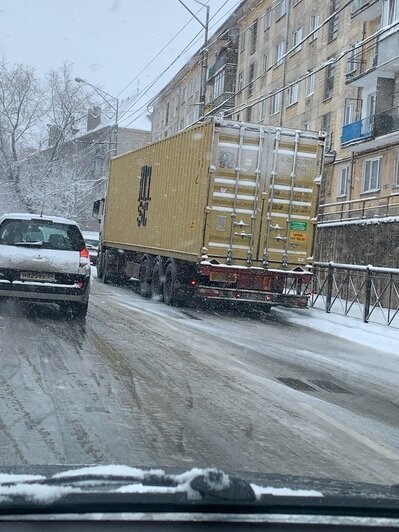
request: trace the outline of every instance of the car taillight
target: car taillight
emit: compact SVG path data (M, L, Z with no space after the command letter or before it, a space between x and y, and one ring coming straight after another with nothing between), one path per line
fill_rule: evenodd
M86 247L81 250L80 251L80 266L82 267L88 264L89 264L89 252L87 248Z

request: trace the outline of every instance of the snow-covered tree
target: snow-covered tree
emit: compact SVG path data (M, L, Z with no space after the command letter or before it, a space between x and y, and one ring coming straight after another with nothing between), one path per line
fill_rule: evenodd
M43 91L37 79L35 71L32 67L21 65L10 66L3 59L0 63L0 181L2 188L12 188L17 196L18 201L23 203L29 210L29 206L25 201L21 187L21 163L32 152L37 140L37 133L44 115L46 105Z
M12 191L19 205L31 212L40 209L49 198L53 199L52 205L54 212L59 213L68 210L70 191L75 189L77 161L63 153L65 143L72 138L80 128L79 122L86 119L87 109L92 103L90 95L82 85L74 82L71 65L65 63L60 68L50 70L44 83L40 83L32 67L21 65L9 65L3 60L0 64L0 190ZM76 207L76 193L73 192L73 202Z

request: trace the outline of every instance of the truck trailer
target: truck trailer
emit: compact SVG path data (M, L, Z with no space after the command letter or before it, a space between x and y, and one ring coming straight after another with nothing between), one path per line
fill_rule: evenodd
M212 118L205 122L131 152L112 158L106 197L94 203L93 214L101 223L98 262L98 277L105 282L122 283L133 278L139 281L141 294L145 297L157 297L170 306L195 298L264 304L268 309L272 306L307 307L309 294L306 288L310 284L317 214L319 186L323 168L325 135L321 132L305 131Z

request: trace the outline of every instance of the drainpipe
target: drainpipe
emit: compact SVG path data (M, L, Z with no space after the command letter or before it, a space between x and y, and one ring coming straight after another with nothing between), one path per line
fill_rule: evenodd
M291 1L287 0L286 28L285 29L285 54L289 48L288 49L289 30ZM285 95L286 91L285 90L280 94L282 94L281 99L281 107L279 124L281 128L283 125L283 113L285 119ZM284 87L286 83L286 78L287 62L288 56L286 55L284 59L283 66L283 73L282 86Z

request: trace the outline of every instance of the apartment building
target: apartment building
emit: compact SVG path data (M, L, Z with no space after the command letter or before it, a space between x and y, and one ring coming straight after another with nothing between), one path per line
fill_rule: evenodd
M357 212L362 209L367 216L399 214L399 26L399 0L385 0L371 1L359 0L353 3L351 17L354 22L364 24L363 45L354 50L353 56L354 60L352 70L348 71L346 83L348 90L357 90L356 98L346 101L346 119L342 127L341 146L352 155L350 161L341 165L337 178L339 193L349 200L359 200L353 205L345 207L347 211ZM349 179L343 179L346 174Z
M197 52L191 59L164 88L156 97L152 102L151 131L151 136L153 141L157 140L175 133L183 129L199 119L200 90L202 62L201 53Z
M209 41L206 115L219 113L240 121L323 131L328 132L326 165L320 192L319 240L325 252L323 257L346 260L343 247L339 257L335 255L336 241L348 239L345 245L349 249L352 236L348 225L345 233L330 239L330 247L324 245L323 234L328 236L327 224L399 214L399 0L319 0L244 0ZM154 105L164 117L168 106L164 96L181 89L183 79L188 80L187 65L161 93ZM152 128L159 137L187 126L192 118L198 119L198 114L189 115L187 109L180 107L186 119L178 122L173 130ZM389 236L394 227L384 232L386 241ZM198 64L200 53L189 64ZM377 230L369 228L369 232L377 235ZM397 258L387 257L390 262ZM377 237L370 241L371 247Z
M203 47L199 48L193 56L156 96L152 102L152 140L157 140L183 129L196 122L200 117L200 94L201 84L204 78L206 84L205 107L205 115L210 114L224 112L234 107L235 101L237 67L238 55L238 23L260 0L243 0L226 21L216 29L209 39L206 47L207 57L206 61L207 65L206 73L202 72L203 58ZM211 18L210 31L213 26Z

